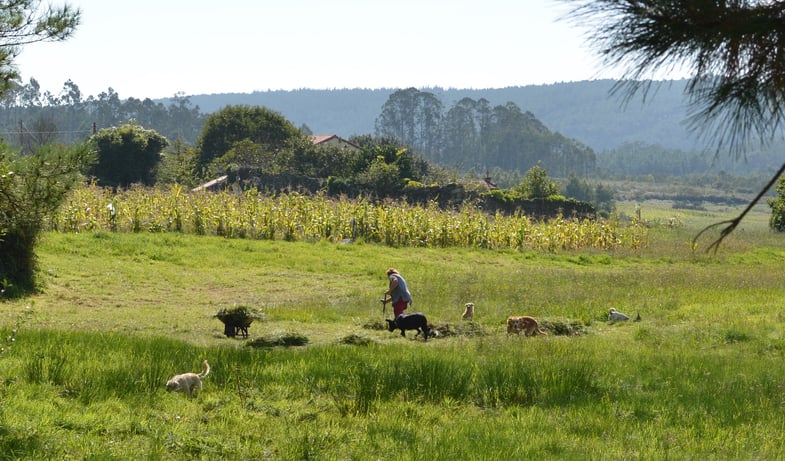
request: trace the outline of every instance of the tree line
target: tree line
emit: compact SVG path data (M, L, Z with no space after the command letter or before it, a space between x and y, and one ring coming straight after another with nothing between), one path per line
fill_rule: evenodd
M411 88L391 93L374 122L376 135L398 139L434 164L463 174L472 171L479 175L491 173L501 185L513 186L524 172L539 162L554 176L566 178L573 173L586 178L614 178L646 175L669 176L695 175L711 171L742 175L770 171L778 165L782 143L756 147L746 152L743 159L716 157L698 150L669 148L657 143L638 141L623 142L616 147L597 152L580 142L553 131L529 111L525 111L512 102L493 106L484 98L464 97L446 110L440 94ZM192 103L192 97L179 93L163 101L132 98L123 99L111 88L97 95L84 96L76 83L68 79L58 93L42 91L37 81L32 77L26 84L12 79L7 92L0 94L0 134L7 144L24 152L32 152L35 147L51 142L71 143L84 140L103 128L116 127L129 122L154 130L169 140L170 148L179 149L195 145L209 115ZM303 123L299 130L310 133L311 129Z
M539 163L554 176L567 177L571 172L586 177L593 173L596 165L596 154L590 147L550 130L530 112L525 112L513 102L493 106L484 98L477 100L465 97L446 110L439 98L432 93L414 88L395 91L383 106L375 124L376 135L395 138L412 147L428 159L439 165L453 166L463 171L484 171L494 168L509 170L526 171Z
M43 91L35 78L30 78L27 84L17 80L10 81L7 92L0 94L0 133L8 144L24 152L31 152L38 146L53 142L68 144L83 141L100 129L119 126L130 121L156 131L169 140L179 140L193 144L207 118L197 106L192 105L189 97L181 93L176 94L165 103L147 98L142 100L135 98L121 99L119 94L111 88L97 95L84 96L77 84L68 79L58 93Z

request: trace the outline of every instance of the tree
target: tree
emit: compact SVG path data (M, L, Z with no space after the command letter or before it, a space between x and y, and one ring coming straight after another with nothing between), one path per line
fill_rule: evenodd
M437 151L441 140L440 136L442 113L442 103L435 95L412 88L399 90L391 94L383 106L382 111L375 123L377 136L392 137L422 152L432 155Z
M400 172L398 166L393 163L386 162L384 155L380 155L369 165L368 169L356 177L357 183L364 188L379 197L388 197L397 195L403 187L403 184L399 177Z
M219 170L226 170L232 168L257 168L267 172L273 172L277 171L277 166L274 162L274 156L259 144L255 143L249 139L244 139L234 143L231 149L223 155L213 160L213 162Z
M604 58L607 64L625 69L623 77L614 89L629 98L641 89L645 95L652 86L644 78L659 71L679 68L688 70L692 75L686 89L692 109L691 123L693 128L716 140L717 152L726 146L738 156L741 147L754 137L764 142L780 134L785 116L785 27L785 2L772 0L562 0L575 6L569 16L578 24L593 30L590 40ZM707 248L716 250L725 237L730 234L785 170L784 162L772 179L736 218L708 226L695 236L693 245L706 230L724 225L718 238Z
M598 184L595 186L594 197L595 195L594 201L591 202L598 211L605 211L609 213L613 211L615 207L615 202L614 198L615 192L609 185Z
M376 135L382 137L390 137L404 143L411 145L415 143L417 103L419 91L415 88L409 88L404 90L399 90L391 94L383 106L380 114L375 123Z
M442 162L449 156L453 163L460 164L470 168L482 168L479 157L480 149L480 141L479 128L476 122L477 116L476 112L477 102L470 98L466 97L458 101L447 113L443 120L443 137L442 152L436 160Z
M593 186L585 180L579 178L575 173L571 173L565 188L565 195L566 197L590 203L594 206L596 210L609 213L613 211L615 205L613 189L609 186L601 184L597 184Z
M552 133L530 112L523 112L515 103L509 102L504 105L499 105L494 107L491 114L491 121L488 131L488 139L487 156L483 162L489 165L509 169L528 169L540 162L549 162L547 139Z
M187 186L195 186L196 151L192 146L188 146L180 139L176 139L173 143L171 147L164 152L156 173L156 183L169 184L179 184Z
M208 116L204 127L197 141L197 149L199 153L198 167L202 170L214 159L221 157L232 149L237 142L248 140L261 146L262 149L273 151L286 147L288 143L303 136L298 129L290 122L278 113L263 107L258 106L254 107L242 106L228 106Z
M93 158L94 153L86 142L67 147L51 145L42 146L32 155L21 156L10 154L5 146L0 146L0 287L11 293L20 294L35 289L36 259L34 249L47 217L56 211L65 199L66 195L82 178L80 173Z
M32 155L21 157L12 154L3 144L0 148L0 281L6 293L20 293L34 289L36 264L34 249L43 228L44 219L56 210L65 198L65 194L78 182L80 172L90 157L90 149L85 145L78 145L66 148L49 145L41 147ZM65 40L72 34L79 22L80 11L69 6L55 7L49 4L43 9L39 0L16 0L0 3L0 95L8 92L17 82L19 76L14 63L23 46L36 42Z
M594 200L594 192L591 185L587 181L580 179L574 172L569 175L568 182L565 187L565 196L569 198L573 198L580 201L591 202Z
M168 130L163 133L170 139L176 140L180 139L192 142L196 139L199 133L199 127L205 122L198 106L194 107L191 104L190 98L181 92L177 92L172 98L168 108L168 113L165 119L170 125Z
M21 51L23 46L42 41L63 41L70 37L80 22L82 11L67 4L56 8L48 2L43 5L40 0L14 0L2 2L0 6L0 93L8 90L12 81L19 77L14 61Z
M148 130L134 123L130 123L121 126L101 130L90 138L90 142L97 153L97 161L93 166L90 171L98 180L100 184L107 186L126 187L134 183L153 185L155 178L156 168L161 160L161 154L164 148L168 146L168 140L153 130Z
M559 194L559 185L547 177L547 170L538 163L528 171L522 183L513 189L514 192L525 198L545 198Z

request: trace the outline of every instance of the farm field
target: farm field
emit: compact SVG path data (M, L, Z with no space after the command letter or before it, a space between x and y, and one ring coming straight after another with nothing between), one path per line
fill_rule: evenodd
M766 208L757 208L714 254L704 252L711 235L693 251L690 240L704 226L733 216L739 209L674 210L664 203L620 203L620 213L633 217L636 205L648 227L647 244L636 247L540 250L394 246L365 242L258 240L173 232L47 231L38 250L44 283L39 294L0 303L0 333L15 340L0 355L0 459L214 459L329 460L554 459L778 459L785 456L783 432L785 318L783 314L785 237L768 232ZM446 333L427 342L379 329L386 315L380 305L387 267L396 267L407 278L415 300L412 310L423 312ZM263 316L251 325L248 339L225 337L215 312L237 305L257 309ZM206 358L213 368L196 399L165 391L165 381L174 374L197 370ZM533 315L550 334L528 338L506 336L504 322L508 315ZM638 322L608 323L608 308L642 317ZM474 323L459 320L466 301L477 305ZM304 344L269 346L277 338L305 338Z

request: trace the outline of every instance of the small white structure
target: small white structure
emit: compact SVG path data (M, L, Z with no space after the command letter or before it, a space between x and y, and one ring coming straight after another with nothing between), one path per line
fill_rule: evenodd
M222 187L224 187L228 179L228 175L224 175L198 186L192 189L191 192L198 192L204 190L210 191L213 190L217 190Z

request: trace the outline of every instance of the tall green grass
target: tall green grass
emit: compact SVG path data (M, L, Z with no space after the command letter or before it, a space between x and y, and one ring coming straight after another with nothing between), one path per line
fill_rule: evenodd
M220 346L200 348L163 338L139 338L96 332L29 332L23 346L4 359L0 445L7 458L115 457L202 458L343 459L421 459L423 453L434 459L538 456L571 459L627 459L631 451L644 458L688 457L721 459L766 458L780 454L781 352L760 354L753 342L766 341L754 336L748 343L722 342L697 353L689 349L701 342L666 331L667 341L652 343L643 324L619 327L625 331L580 338L491 338L480 344L462 341L429 347L412 341L402 344L359 348L339 345L309 348L264 350ZM164 392L165 377L187 365L196 369L202 356L214 363L203 393L194 400ZM41 363L41 353L51 353L59 359Z
M528 459L779 459L785 451L781 414L785 319L780 310L785 293L781 268L785 255L777 236L753 229L731 239L717 255L696 254L683 246L698 224L686 218L684 227L650 226L655 242L640 250L541 252L461 248L397 248L366 243L296 242L227 238L179 233L53 232L45 234L38 251L46 288L28 299L0 302L0 333L4 339L18 326L12 348L0 354L0 459ZM458 335L422 341L367 327L383 319L379 298L386 287L385 268L400 268L414 293L414 307L434 322L458 326L464 302L476 303L475 323L484 335ZM223 337L223 325L211 316L221 308L241 304L260 309L265 316L250 327L251 339L286 330L309 338L306 347L249 348L250 341ZM543 321L574 321L582 325L581 335L525 338L505 335L504 318L526 313ZM175 373L198 370L202 359L209 359L213 369L196 399L166 392L164 382ZM643 317L640 322L608 324L608 307ZM342 340L353 334L369 340L351 345ZM28 305L32 314L24 323L17 321Z

